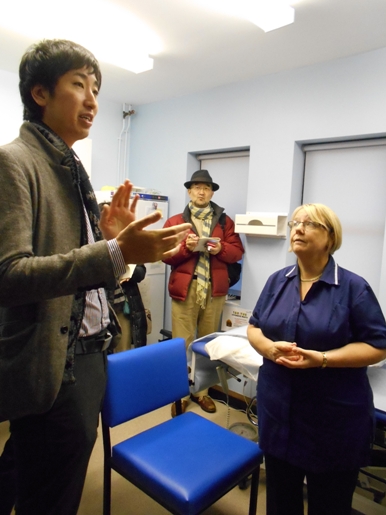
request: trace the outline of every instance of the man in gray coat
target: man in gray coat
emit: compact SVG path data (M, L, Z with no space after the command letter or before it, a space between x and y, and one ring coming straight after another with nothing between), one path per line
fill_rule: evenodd
M97 96L101 85L101 73L95 57L81 46L66 40L46 40L28 49L22 59L19 71L21 96L24 108L24 121L17 139L0 150L0 420L9 420L17 473L17 489L16 506L18 515L76 515L80 500L89 458L95 441L99 413L105 389L106 350L111 344L114 316L107 303L106 290L113 290L119 277L126 272L126 264L156 261L175 254L190 224L160 230L142 230L160 218L158 212L135 222L136 199L130 201L132 186L128 180L120 186L110 205L104 208L100 219L94 193L81 163L72 149L74 142L87 137L98 110Z

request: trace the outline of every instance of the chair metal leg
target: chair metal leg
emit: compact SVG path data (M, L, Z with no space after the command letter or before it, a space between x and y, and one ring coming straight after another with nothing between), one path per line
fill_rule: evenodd
M109 427L102 423L103 444L104 452L104 467L103 494L103 515L111 515L111 447L110 432Z
M176 409L176 414L177 416L182 414L182 403L181 399L179 399L175 401Z
M245 478L239 483L239 489L244 490L245 490L250 486L251 480L251 476L249 476Z
M194 352L192 352L192 356L190 369L189 376L189 385L191 386L195 384L195 377L196 359L196 353Z
M257 507L258 489L260 470L260 465L257 470L253 472L252 476L251 485L250 500L249 511L249 515L256 515Z

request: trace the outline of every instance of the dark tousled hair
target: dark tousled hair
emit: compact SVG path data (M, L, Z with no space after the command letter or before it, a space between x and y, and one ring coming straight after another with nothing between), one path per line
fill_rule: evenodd
M43 110L34 100L31 94L32 87L40 85L47 89L52 96L55 88L60 77L71 70L83 68L85 66L91 68L96 77L99 89L101 85L102 78L99 64L94 55L84 47L69 40L54 39L52 40L44 40L29 47L23 56L20 63L19 70L19 89L23 105L23 119L30 121L41 121L43 114Z

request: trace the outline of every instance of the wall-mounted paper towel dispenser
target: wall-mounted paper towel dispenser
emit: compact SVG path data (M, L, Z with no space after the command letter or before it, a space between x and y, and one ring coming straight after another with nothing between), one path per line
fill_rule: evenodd
M266 213L248 212L245 214L236 214L235 219L235 232L262 237L279 238L286 238L287 224L287 214L281 213Z

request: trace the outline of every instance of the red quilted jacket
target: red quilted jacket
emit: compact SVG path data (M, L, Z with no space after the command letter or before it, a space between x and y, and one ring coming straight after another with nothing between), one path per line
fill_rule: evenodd
M226 295L229 288L229 280L227 267L227 263L233 263L240 260L244 251L239 235L234 232L234 222L224 213L224 209L211 201L214 212L210 236L219 237L221 241L222 250L216 255L210 255L210 272L212 288L212 296L217 297ZM169 259L163 261L172 267L168 287L171 298L184 301L186 299L189 287L193 277L197 262L199 258L199 253L189 251L184 242L182 242L180 252ZM163 227L169 227L187 222L192 223L192 227L191 232L197 234L196 230L191 218L191 214L188 205L183 212L168 219Z

